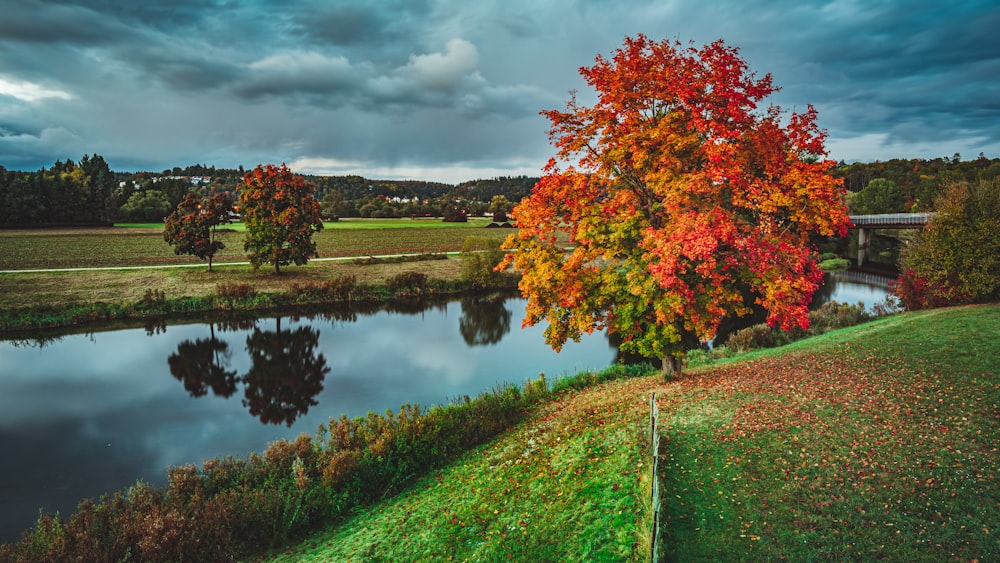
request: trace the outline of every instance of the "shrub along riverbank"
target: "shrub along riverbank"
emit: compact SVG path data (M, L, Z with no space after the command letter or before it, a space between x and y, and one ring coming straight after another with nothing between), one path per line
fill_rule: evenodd
M136 321L154 325L182 317L215 312L231 313L300 311L305 312L321 307L409 302L486 290L516 289L517 279L514 275L499 276L491 287L483 288L469 283L438 267L447 277L431 277L424 271L433 269L414 265L414 261L456 262L443 255L424 255L405 261L379 262L375 259L360 259L363 263L341 268L356 270L381 265L376 281L364 282L357 275L344 273L331 278L318 273L332 268L313 268L308 272L298 271L275 280L262 277L255 272L231 272L214 286L209 293L194 294L196 284L188 285L184 291L170 291L164 286L172 286L177 278L202 277L192 272L143 274L141 278L148 281L141 296L124 299L111 296L86 301L65 300L69 290L62 291L63 301L57 304L10 307L0 312L0 335L7 337L30 335L41 331L112 323L118 321ZM137 282L135 273L115 273L122 283ZM110 283L103 286L109 290L118 284ZM17 281L31 283L18 274ZM452 270L459 266L447 264ZM71 283L78 280L63 278Z
M642 560L647 555L648 525L641 503L648 489L640 480L646 451L637 436L646 423L648 393L657 392L661 416L661 494L664 499L660 556L668 560L812 560L983 561L1000 559L1000 309L997 305L905 313L826 333L782 347L726 358L665 383L659 376L605 384L560 398L486 446L419 480L411 489L295 545L271 552L270 561L388 560L434 559L607 561Z
M262 553L321 525L344 520L373 503L397 494L417 477L448 464L466 452L518 424L531 412L572 390L590 387L610 380L627 379L649 374L652 368L614 366L598 373L584 373L550 382L542 378L527 381L522 387L504 386L471 400L468 396L429 410L404 404L397 413L369 413L367 417L333 419L313 437L302 435L293 442L282 440L273 443L262 455L206 461L201 468L190 465L168 469L168 485L161 489L140 482L128 490L96 501L85 500L70 519L44 514L18 544L0 546L0 561L23 562L54 561L230 561ZM623 519L627 530L635 530L635 500L625 502L631 513ZM634 541L627 531L626 549ZM636 488L626 480L627 491Z

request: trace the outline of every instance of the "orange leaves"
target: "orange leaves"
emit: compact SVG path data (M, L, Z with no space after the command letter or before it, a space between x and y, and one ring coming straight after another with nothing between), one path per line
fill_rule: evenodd
M531 195L515 209L520 233L509 238L504 248L519 251L510 261L523 275L521 290L529 300L527 325L547 318L551 343L606 325L625 342L623 348L649 355L681 354L682 335L710 339L724 315L741 314L749 308L743 297L747 288L770 312L772 322L788 327L806 323L806 307L817 286L819 272L808 241L811 234L845 233L848 221L840 182L826 174L833 163L821 159L825 134L817 128L815 109L793 115L783 124L780 108L757 106L776 89L769 75L757 78L739 56L738 50L719 41L700 48L669 41L655 42L641 35L626 40L610 59L598 56L594 65L579 71L597 93L597 104L587 108L571 98L564 111L543 111L551 122L550 139L557 150ZM568 240L576 248L569 257L558 247Z
M249 253L248 257L255 268L264 263L273 263L277 272L281 265L293 263L301 265L316 254L315 244L311 239L312 233L323 229L320 204L313 194L313 185L306 182L301 176L293 174L284 163L280 167L270 164L258 166L244 176L244 187L240 194L239 208L247 227L247 235L244 246Z

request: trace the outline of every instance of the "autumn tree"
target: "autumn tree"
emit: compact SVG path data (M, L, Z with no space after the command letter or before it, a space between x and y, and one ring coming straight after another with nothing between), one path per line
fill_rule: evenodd
M274 265L276 273L280 273L280 266L291 264L302 265L317 254L312 234L323 229L320 203L314 195L314 186L292 172L283 163L280 167L269 164L259 166L244 175L239 201L239 210L246 226L244 248L248 253L248 257L255 269L266 263Z
M195 256L208 262L208 270L212 271L212 261L217 252L226 247L217 237L217 226L228 221L232 205L228 193L219 193L209 197L203 197L193 192L187 194L174 211L165 219L164 240L174 247L175 254L186 254Z
M904 247L901 257L902 274L896 283L895 292L909 310L981 302L994 302L1000 300L1000 178L970 183L958 182L950 184L935 205L938 211L928 226Z
M587 107L571 97L566 109L541 112L551 120L550 139L557 150L531 194L514 209L520 231L508 238L503 247L513 251L498 268L513 266L523 273L519 288L528 299L525 326L547 320L546 341L557 350L568 340L604 328L622 340L622 350L662 359L665 374L680 369L686 342L712 339L723 317L746 315L754 302L768 310L768 322L786 329L808 326L808 303L823 278L810 235L846 235L849 224L841 182L827 173L836 163L825 159L824 134L817 126L814 108L786 116L774 104L762 110L758 104L775 91L770 74L757 78L735 49L719 41L700 48L667 41L654 42L642 35L627 39L610 60L599 56L593 66L579 70L588 84L597 91L596 104Z

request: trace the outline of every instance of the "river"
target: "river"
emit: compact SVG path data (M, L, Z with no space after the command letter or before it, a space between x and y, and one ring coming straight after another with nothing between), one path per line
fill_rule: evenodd
M525 307L524 299L489 296L450 301L424 309L329 313L311 318L276 317L238 321L221 319L164 326L74 334L44 340L0 342L0 543L15 541L22 530L33 525L40 510L70 516L79 501L125 489L139 479L162 486L166 467L262 451L274 440L315 433L319 425L343 414L351 417L398 408L405 402L428 406L487 391L502 384L518 384L543 372L550 378L611 365L617 352L603 333L586 336L578 343L569 342L558 355L545 345L542 326L520 329ZM829 279L813 305L830 300L871 306L885 297L885 284L844 276Z

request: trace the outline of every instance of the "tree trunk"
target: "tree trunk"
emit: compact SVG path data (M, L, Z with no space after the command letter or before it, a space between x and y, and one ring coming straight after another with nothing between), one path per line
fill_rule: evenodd
M662 358L662 374L665 379L675 376L679 376L681 373L683 365L683 359L672 355Z

